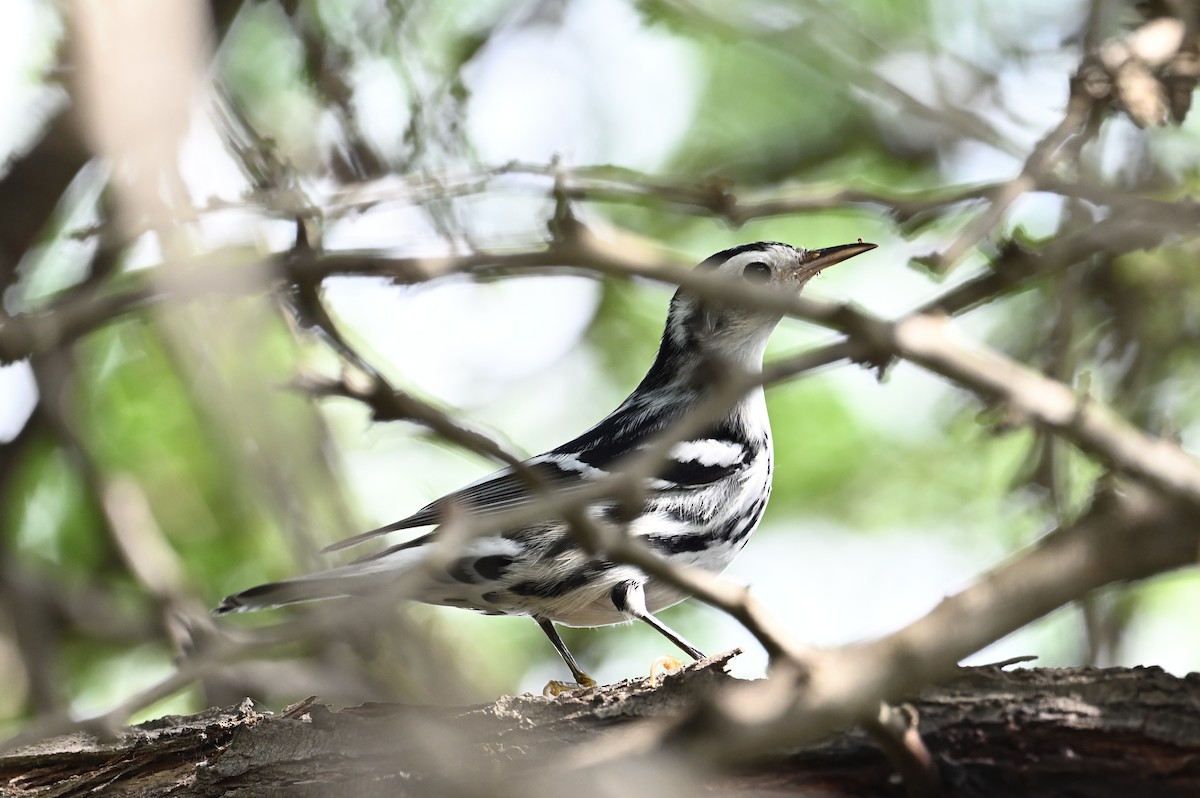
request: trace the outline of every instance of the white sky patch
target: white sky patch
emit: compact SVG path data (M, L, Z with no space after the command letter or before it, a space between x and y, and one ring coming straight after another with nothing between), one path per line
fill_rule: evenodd
M416 290L401 290L381 280L347 278L326 281L326 298L340 317L346 320L360 339L407 382L445 402L461 406L476 405L495 397L501 390L545 368L576 345L591 320L599 300L599 286L592 280L573 277L526 277L486 285L463 280L448 280Z
M409 90L394 66L384 59L371 59L359 62L350 76L354 89L352 100L364 136L370 144L388 157L397 158L402 157L405 144L405 133L411 121Z
M671 457L680 462L697 462L703 466L715 466L722 467L729 466L742 461L745 455L744 447L736 443L712 439L679 442L670 449Z
M41 85L41 71L53 63L55 44L62 30L56 12L45 3L32 0L4 0L0 17L0 119L0 172L5 171L4 163L14 149L23 148L50 112L61 104L64 95L60 90Z
M529 160L541 163L561 154L571 163L609 163L641 169L653 168L670 155L691 124L700 93L701 60L688 43L660 30L643 27L636 11L629 4L595 0L581 0L567 5L562 27L531 25L506 31L491 43L468 68L465 77L472 94L468 123L472 139L485 161Z
M31 367L27 361L20 361L0 368L0 443L6 443L12 440L23 428L34 408L38 397L36 386Z

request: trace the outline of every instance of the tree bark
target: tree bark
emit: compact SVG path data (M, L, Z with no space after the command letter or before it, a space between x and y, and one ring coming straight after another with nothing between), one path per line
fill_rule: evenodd
M763 752L762 758L733 772L707 773L702 763L682 762L668 751L653 750L654 730L704 709L705 698L733 680L722 669L730 654L692 665L652 686L645 680L628 681L547 699L530 695L502 697L490 705L452 707L377 704L334 710L310 700L275 715L244 703L187 717L167 717L123 730L107 741L84 731L17 749L0 756L0 794L7 796L147 796L488 795L593 794L612 779L664 794L693 794L698 784L717 794L856 796L906 794L893 766L865 732L851 730L798 750ZM1179 678L1157 668L1008 670L985 667L961 669L954 680L912 698L918 731L936 766L936 783L907 786L908 794L1059 796L1200 795L1200 674Z

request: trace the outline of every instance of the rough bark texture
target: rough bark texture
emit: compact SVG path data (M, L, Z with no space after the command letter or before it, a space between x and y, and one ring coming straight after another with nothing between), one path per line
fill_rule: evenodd
M245 704L186 717L169 717L127 729L108 742L79 732L0 755L0 795L241 796L537 794L538 772L600 769L616 747L703 704L704 697L731 679L723 673L724 656L693 665L652 688L645 680L624 682L549 699L527 695L504 697L489 705L461 707L369 705L335 711L314 702L277 715ZM1096 796L1192 796L1200 794L1200 674L1179 678L1154 668L1002 671L998 668L970 668L946 685L914 697L921 735L936 761L945 795ZM703 775L703 782L716 794L791 794L831 796L903 795L892 767L867 736L854 730L801 750L774 753L736 773ZM695 763L684 780L696 781Z

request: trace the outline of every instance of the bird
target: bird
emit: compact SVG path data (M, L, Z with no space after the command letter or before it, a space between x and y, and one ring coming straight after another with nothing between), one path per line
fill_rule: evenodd
M728 372L713 366L720 363L751 373L761 372L765 348L783 313L680 287L673 295L656 357L637 387L615 410L577 437L553 449L485 477L439 499L401 520L330 545L325 552L339 551L397 531L434 526L432 531L340 566L250 588L223 598L213 614L222 615L330 598L371 595L426 566L443 534L442 524L459 513L482 518L524 508L534 510L545 489L565 493L594 484L618 471L624 461L653 444L655 437L698 407ZM688 596L635 567L583 549L568 522L549 514L514 527L465 539L450 559L427 570L407 597L424 603L472 609L486 614L528 616L538 623L579 687L595 686L563 641L555 625L594 627L640 620L651 627L696 661L703 653L656 616ZM640 506L630 509L612 497L590 497L583 513L592 521L626 524L627 533L668 562L719 574L735 559L759 524L771 492L773 465L772 439L763 390L756 385L697 434L671 445L655 474L645 480ZM717 251L695 269L792 298L822 270L877 247L860 241L816 250L765 240Z

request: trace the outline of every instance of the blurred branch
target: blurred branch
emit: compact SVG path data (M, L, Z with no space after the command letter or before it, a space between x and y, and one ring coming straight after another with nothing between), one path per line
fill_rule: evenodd
M523 462L524 456L507 444L457 419L433 405L393 386L378 375L344 369L339 378L330 378L317 373L303 372L292 381L292 386L314 397L340 397L355 400L369 407L374 421L407 421L418 424L445 439L502 465L513 466Z
M419 424L448 440L509 467L522 470L523 455L483 432L472 428L430 404L394 386L346 340L326 308L319 291L320 277L296 281L285 296L296 318L305 328L317 331L345 362L339 379L331 379L317 374L301 373L292 385L314 396L339 396L358 401L369 407L375 421L404 420ZM308 234L303 220L297 220L297 239L292 251L300 258L320 257L308 242ZM541 487L533 475L525 472L532 488Z
M576 167L514 163L492 171L489 175L523 175L555 177L559 191L567 198L578 201L621 201L700 212L726 221L736 227L755 220L816 211L844 209L848 205L864 205L883 210L899 222L904 224L916 217L986 197L992 190L991 186L963 186L906 195L891 191L854 188L827 189L807 187L789 191L738 191L730 182L714 179L699 183L683 183L616 167ZM473 184L469 181L462 181L465 187Z
M900 777L910 798L933 798L945 794L942 785L943 781L936 762L919 733L919 713L910 703L895 707L882 703L878 717L863 724L864 729L886 755Z
M0 753L7 752L49 737L83 731L110 739L130 717L157 702L170 697L209 675L233 667L248 657L286 645L318 637L336 638L346 631L349 614L331 613L324 615L314 613L297 622L279 624L267 630L259 630L253 635L231 634L208 623L202 645L189 648L176 659L175 667L170 673L124 698L105 712L81 720L62 709L45 713L15 736L0 743Z
M659 0L663 5L671 6L691 24L707 27L729 41L763 40L790 43L781 49L790 59L805 64L814 73L824 75L834 70L848 86L862 87L871 92L878 102L888 103L896 116L930 123L955 136L980 142L999 151L1018 157L1023 154L1011 138L1004 135L982 114L962 105L936 105L922 100L878 67L879 61L891 51L843 16L832 11L837 5L826 3L814 3L800 16L801 21L790 24L766 23L755 16L728 10L722 15L717 6L686 0ZM789 45L795 41L805 41L805 47L797 48Z
M272 159L272 144L254 134L228 97L216 104L226 142L252 183L252 194L237 200L213 198L193 210L198 217L237 209L272 218L332 221L393 204L419 206L460 197L509 190L556 192L569 199L582 202L621 202L693 213L721 219L737 228L751 221L825 210L843 210L850 204L881 210L908 230L966 203L988 200L1005 191L1011 181L906 192L883 189L826 187L819 184L791 188L741 189L729 181L714 179L698 182L672 180L626 168L513 162L472 172L451 172L360 181L315 198L299 190L288 167ZM1048 169L1039 169L1039 190L1146 214L1162 201L1052 175ZM79 241L105 233L108 222L73 230L72 237ZM1072 141L1087 141L1087 136L1076 135ZM535 183L518 178L536 178Z
M315 8L307 4L296 3L284 8L296 38L303 48L306 72L313 88L335 115L342 134L341 146L336 149L333 170L344 179L360 179L378 176L388 171L388 166L367 141L353 106L354 94L350 79L356 60L352 51L327 34L318 21Z
M1009 208L1026 193L1039 190L1044 180L1054 169L1059 162L1076 157L1086 140L1098 131L1098 127L1088 121L1100 117L1098 99L1088 90L1086 77L1078 73L1070 82L1070 96L1064 117L1037 145L1025 161L1020 173L991 192L986 208L975 216L946 249L921 261L937 272L945 272L959 263L963 257L997 229Z
M878 189L809 186L780 190L740 190L727 181L715 179L700 182L674 181L627 168L514 162L476 171L389 177L350 184L315 198L300 190L290 169L272 156L273 144L255 133L231 99L224 95L215 106L225 142L252 184L251 193L238 200L212 198L193 210L198 217L233 210L248 211L268 218L305 219L327 222L352 216L390 204L423 206L465 196L516 189L554 192L574 201L614 202L673 209L714 217L739 227L751 221L814 211L845 209L848 204L881 209L902 224L992 196L999 185L969 185L909 193ZM82 240L108 232L108 222L73 230L72 238ZM1070 195L1075 188L1061 182L1053 190ZM1113 199L1132 200L1127 194L1114 194Z
M707 708L680 721L663 740L692 752L700 761L741 762L767 751L811 742L828 733L874 718L881 702L894 702L952 674L959 660L1057 608L1102 586L1146 577L1194 564L1199 539L1197 510L1127 483L1096 497L1091 509L1073 525L1052 532L1036 545L985 576L902 630L874 641L812 652L802 660L804 679L792 681L775 678L722 691Z
M237 291L286 276L292 281L309 281L335 275L390 276L403 283L421 282L455 273L476 274L559 270L566 263L614 276L648 278L679 285L707 298L790 314L851 333L851 341L767 370L767 380L774 381L836 358L904 357L952 379L991 401L1004 386L988 381L988 367L973 370L968 356L946 336L932 337L926 332L907 339L901 331L906 322L891 325L861 311L804 297L784 297L765 289L691 271L665 260L632 239L601 238L580 227L571 235L545 249L507 254L485 253L429 258L383 258L367 253L316 253L302 248L262 264L217 265L213 254L192 263L176 265L171 287L180 294L177 301L193 293ZM935 312L958 313L1032 275L1042 275L1103 251L1115 254L1155 245L1169 235L1191 233L1200 221L1200 206L1165 204L1153 220L1128 216L1099 223L1074 236L1054 241L1037 253L1019 251L998 262L1004 266L965 284L917 310L908 329L933 329L918 317ZM1165 469L1157 464L1156 444L1125 425L1118 415L1090 402L1081 422L1063 414L1061 396L1054 396L1055 406L1024 407L1038 422L1056 429L1094 455L1178 494L1182 491L1200 499L1200 484L1190 457ZM63 328L50 310L39 316L13 318L0 327L0 353L11 353L13 348L42 342ZM107 296L127 298L123 305L130 308L151 297L143 288ZM989 352L983 356L1003 371L1022 368ZM1032 390L1026 398L999 394L1010 403L1045 394ZM921 350L923 343L937 340L938 351ZM1079 401L1063 387L1072 409ZM48 328L47 333L33 332L34 325ZM31 327L23 331L15 325L23 322ZM144 281L140 274L130 279Z
M489 275L519 271L560 270L572 264L609 273L649 277L683 284L680 274L667 274L650 260L645 245L630 238L603 250L557 245L546 249L506 253L477 252L449 257L392 257L370 252L282 253L247 264L247 253L216 251L174 266L177 295L155 294L166 287L153 285L154 268L115 278L90 291L72 292L40 309L0 317L0 364L60 346L154 300L182 301L198 295L237 293L261 281L311 282L335 275L387 276L407 285L458 273ZM1038 188L1110 207L1116 215L1070 236L1053 240L1037 251L1012 247L1002 250L990 272L969 281L930 305L952 314L989 299L1033 276L1070 266L1102 251L1115 255L1160 244L1174 237L1192 234L1200 220L1200 206L1190 200L1168 202L1058 179L1049 174L1047 161L1058 152L1086 109L1080 99L1056 131L1045 139L1027 166ZM848 189L820 195L811 194L745 199L719 183L692 185L671 183L619 170L516 165L449 181L436 179L422 185L431 197L458 187L477 192L490 178L507 171L553 177L565 197L583 199L639 198L697 208L739 224L757 218L861 203L887 208L902 221L988 196L1012 196L1013 185L1026 191L1029 175L999 186L975 186L910 197ZM281 215L308 217L315 208L287 182L266 205ZM347 210L389 200L377 196L349 202ZM977 240L988 232L979 226L958 240ZM337 203L321 212L324 217L340 214ZM282 196L293 196L281 206L271 206Z
M898 356L943 376L987 402L997 404L1019 421L1024 420L1052 430L1110 467L1137 476L1168 494L1200 505L1200 462L1171 441L1155 437L1133 427L1118 413L1099 402L962 336L944 319L919 312L894 323L885 322L846 305L831 303L820 306L811 300L809 318L840 328L850 335L848 344L835 350L844 356L875 361ZM771 383L812 367L822 353L803 353L794 360L770 365L764 371L763 380Z
M104 289L51 302L42 309L0 319L0 365L61 346L153 301L183 302L200 296L241 295L280 283L318 280L333 276L386 276L401 284L416 284L455 274L470 274L478 277L504 274L561 272L581 268L621 277L638 276L698 289L703 279L631 235L581 243L583 235L573 241L557 242L546 248L507 252L476 252L453 256L395 257L367 251L336 251L317 254L300 250L257 259L240 250L215 251L173 263L171 286L154 285L155 266L112 279ZM1070 237L1052 240L1039 250L1008 248L997 258L992 271L972 279L924 307L954 314L987 300L1030 279L1072 265L1102 251L1117 255L1158 245L1180 236L1192 235L1200 221L1200 205L1192 201L1166 202L1149 199L1121 206L1121 217L1100 222ZM742 286L736 296L755 302L771 303L765 292ZM803 314L797 307L779 299L769 306Z
M1095 64L1104 74L1093 82L1097 96L1110 97L1119 103L1133 121L1140 127L1166 124L1169 119L1179 124L1186 116L1196 84L1197 13L1194 7L1185 3L1167 4L1168 10L1177 16L1155 16L1127 36L1109 42L1100 47ZM1163 77L1170 74L1169 84Z
M1116 100L1142 125L1184 116L1195 82L1195 24L1178 7L1176 17L1151 23L1083 61L1073 80L1065 116L1030 152L1017 176L1002 183L904 195L864 189L745 192L723 182L674 182L626 170L517 163L471 173L363 183L315 200L231 101L219 106L224 140L249 179L254 193L240 203L214 201L205 211L237 206L301 221L295 247L266 257L229 249L195 257L183 242L192 208L185 208L175 149L188 125L190 105L180 102L166 130L176 135L156 150L159 168L143 174L143 210L79 233L100 236L105 258L93 263L93 275L39 308L0 316L0 364L32 356L39 367L68 355L74 341L137 310L171 308L199 297L272 295L289 304L302 324L322 334L345 364L338 379L304 374L294 384L315 396L345 396L370 406L376 419L405 418L514 469L537 491L545 487L510 448L434 406L395 388L343 338L321 300L321 281L334 276L386 277L408 286L459 274L481 279L510 274L579 272L676 284L705 299L788 314L842 331L846 340L769 366L761 376L731 372L700 410L674 423L612 478L567 495L550 494L518 512L446 519L428 568L443 566L467 538L555 515L564 517L585 550L625 562L734 616L760 641L773 659L773 678L749 685L727 685L688 719L606 741L610 758L664 744L714 763L739 763L858 723L890 753L911 794L937 794L940 772L912 716L891 709L890 703L951 673L956 660L1088 591L1194 563L1200 490L1200 464L1179 446L1138 429L1114 410L1001 354L961 338L942 315L955 315L1101 254L1109 258L1196 235L1200 205L1126 193L1065 176ZM875 641L822 651L802 647L741 587L701 570L673 567L618 525L594 522L584 509L599 499L634 507L673 444L701 431L746 391L846 357L880 366L901 357L943 376L1021 422L1047 430L1133 480L1096 496L1091 509L1073 525L1065 521L1036 547L1003 565L907 628ZM686 269L680 261L630 234L596 232L578 222L568 202L618 200L696 212L739 225L755 219L862 204L881 209L910 227L969 203L986 202L945 250L926 263L947 269L999 229L1013 203L1030 191L1046 191L1098 205L1098 222L1033 249L1004 244L987 271L893 322L845 305L791 297ZM410 258L309 246L307 229L387 201L429 205L525 179L557 202L549 242L507 251ZM106 507L109 530L135 578L164 606L181 605L178 569L136 484L112 480L84 462L85 481ZM211 639L184 657L176 671L92 722L106 732L131 713L256 650L321 632L321 619L247 640L204 629ZM853 49L816 37L817 57L832 60L915 115L1015 155L1017 148L974 110L933 108L877 73L873 58L858 63ZM382 171L354 125L349 82L337 70L350 55L320 38L313 21L285 3L318 88L339 114L360 160L343 166L363 176ZM141 96L101 77L109 41L97 37L93 91L110 94L111 152L137 151L127 135ZM0 226L0 288L15 278L13 252L24 252L53 209L38 195L30 211L34 226L14 234ZM167 262L135 273L115 274L116 251L155 232ZM164 182L177 192L176 216L155 211ZM382 608L412 589L416 573L377 598ZM51 182L59 188L79 166L69 157ZM71 726L61 710L34 733ZM848 28L840 32L879 54L883 49ZM224 26L236 5L211 6ZM13 200L13 182L0 182L0 202ZM290 492L285 479L265 483L282 497ZM168 85L153 110L180 96ZM16 582L6 576L0 584L8 595ZM328 618L363 612L360 604Z
M70 184L90 158L70 109L63 109L53 116L42 135L28 151L6 163L7 171L0 176L0 295L18 279L17 266L42 233ZM4 310L0 307L0 320L4 319Z
M1160 557L1151 563L1123 556L1115 569L1095 570L1092 534L1066 535L1054 537L1090 541L1085 548L1044 545L976 586L957 603L950 602L900 636L861 647L815 654L797 647L755 606L744 591L710 575L667 567L660 559L619 536L598 537L593 543L612 557L625 560L737 616L767 646L777 663L792 664L759 690L770 691L769 707L803 707L804 725L793 715L756 720L755 747L785 729L791 741L865 719L884 701L899 697L898 676L905 690L935 678L961 656L1094 587L1187 564L1173 538L1153 547ZM431 275L496 268L537 268L564 261L580 263L611 274L635 275L677 282L704 296L780 309L847 331L853 344L870 352L905 357L951 378L989 400L999 400L1066 436L1088 451L1193 502L1200 493L1196 463L1175 446L1146 437L1097 404L1079 399L1071 390L982 348L969 346L949 335L945 324L920 313L892 324L838 304L787 300L716 281L670 264L628 257L629 249L602 242L578 231L576 236L545 251L504 256L481 255L443 259L397 259L386 267L398 273ZM649 451L620 476L589 491L549 498L536 511L569 515L589 501L639 488L639 467L652 468L661 452ZM355 254L320 257L309 254L288 265L308 275L377 266ZM758 377L726 380L726 387L734 397L754 380L774 380L793 365L788 364ZM151 694L153 699L186 683L201 671L193 664ZM507 513L470 530L472 534L523 522ZM837 695L821 693L822 680L831 670L842 674ZM1127 528L1147 526L1150 522L1136 514L1113 522ZM664 447L687 434L686 424L664 436ZM1164 537L1163 527L1178 528L1177 517L1169 524L1156 519L1150 531ZM1039 581L1043 571L1055 574L1053 586ZM1022 600L1009 608L1009 604L1018 584ZM912 657L924 657L922 668L911 667ZM713 396L713 408L729 398ZM962 628L974 629L973 636L963 636ZM854 687L844 693L846 678ZM921 639L920 652L911 638Z

